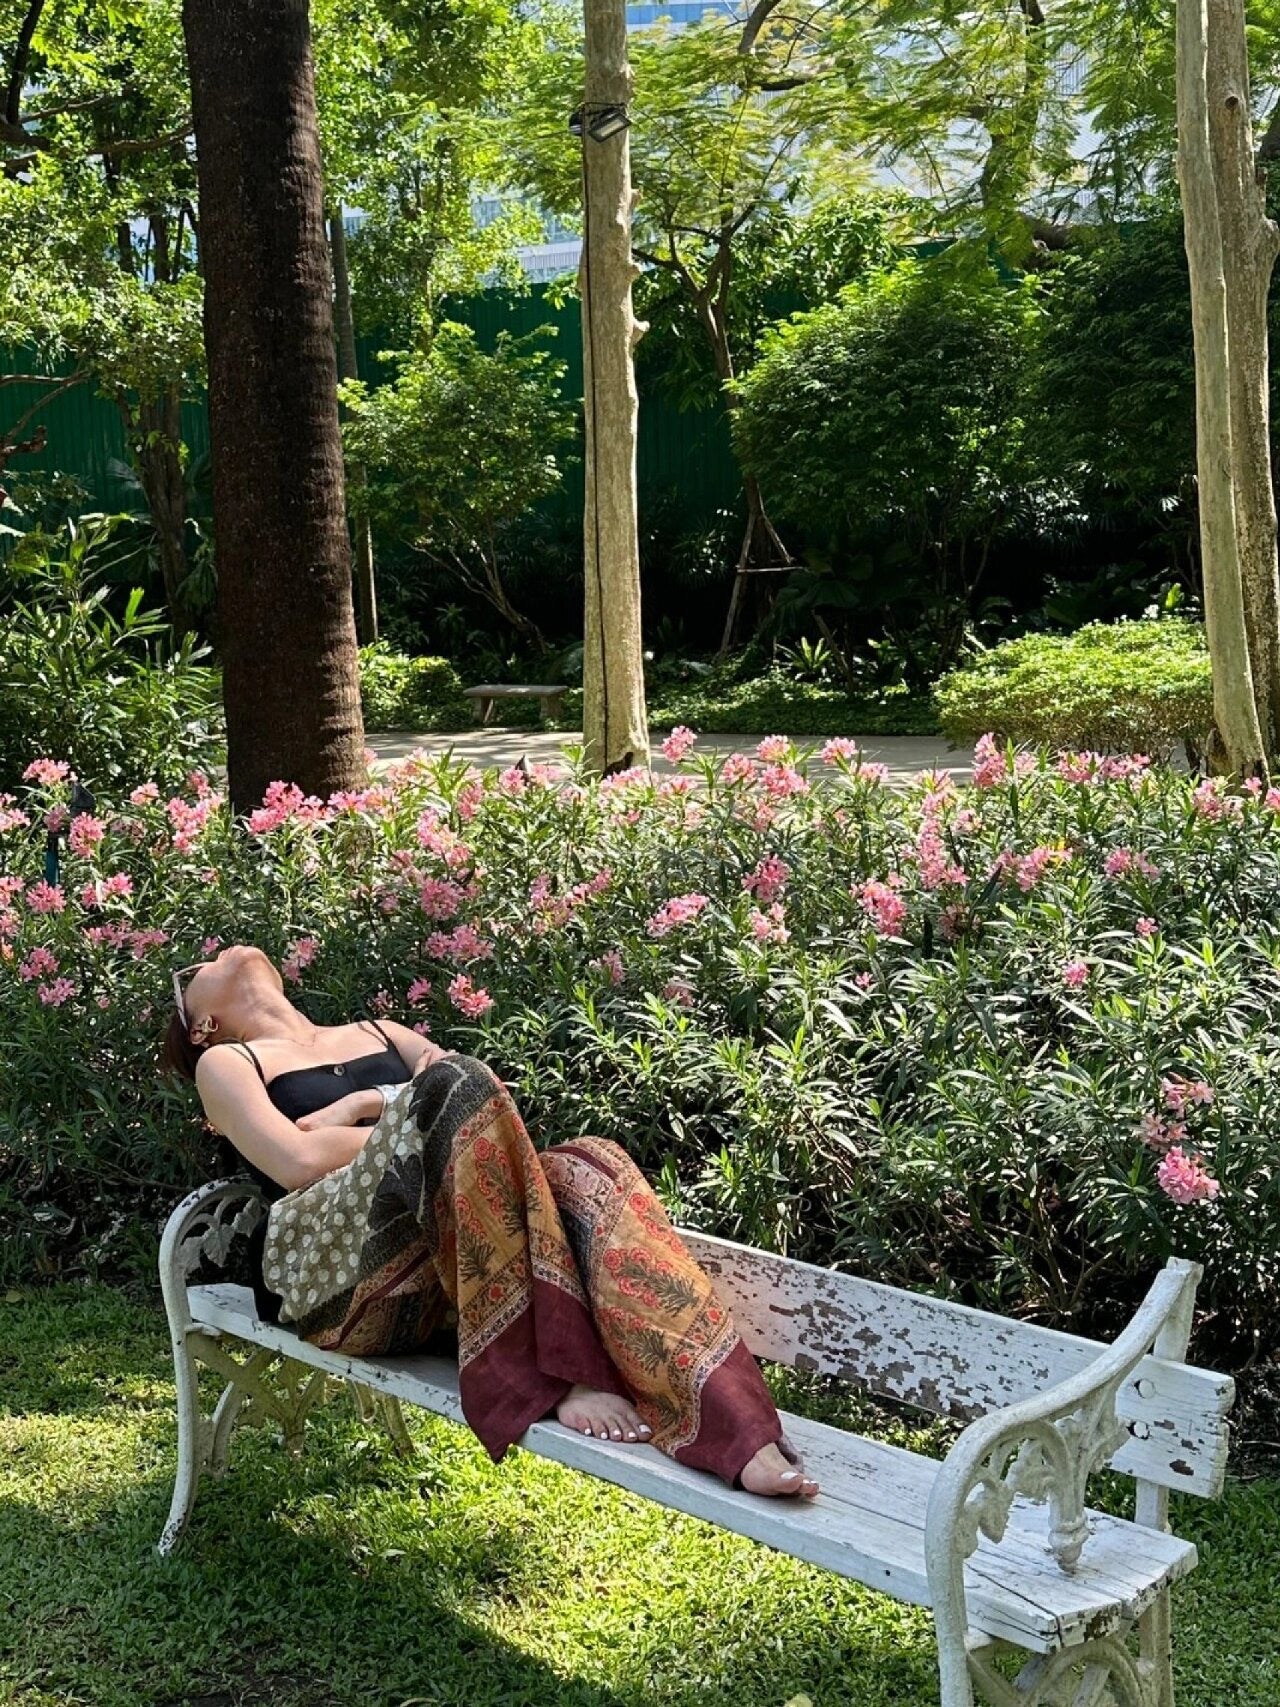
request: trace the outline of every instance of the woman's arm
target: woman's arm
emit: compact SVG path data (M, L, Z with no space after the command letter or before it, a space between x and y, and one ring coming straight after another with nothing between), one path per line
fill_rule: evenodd
M448 1053L441 1046L405 1025L394 1021L381 1019L380 1023L412 1074Z
M196 1065L196 1082L207 1117L216 1130L224 1133L247 1161L290 1191L311 1183L353 1159L369 1136L369 1128L334 1122L307 1129L289 1119L276 1108L251 1063L237 1051L221 1046L204 1051Z

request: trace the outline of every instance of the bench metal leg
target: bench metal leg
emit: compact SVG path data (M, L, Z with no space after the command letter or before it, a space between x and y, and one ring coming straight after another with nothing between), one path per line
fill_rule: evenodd
M368 1423L380 1422L386 1427L395 1451L402 1457L417 1456L418 1448L404 1420L399 1399L394 1395L373 1389L353 1379L348 1379L348 1386L356 1403L362 1421Z
M1122 1634L1100 1638L1052 1654L1032 1657L1012 1679L996 1668L993 1657L1006 1645L996 1643L969 1651L968 1663L973 1691L968 1700L977 1699L991 1707L1161 1707L1159 1676L1144 1656L1135 1656ZM944 1691L942 1707L951 1707L951 1699Z
M325 1396L328 1375L266 1347L253 1347L242 1361L231 1353L218 1332L192 1326L174 1338L178 1425L178 1465L170 1513L156 1550L162 1557L170 1554L187 1527L202 1475L220 1478L227 1472L231 1437L237 1423L277 1423L285 1450L295 1457L303 1450L306 1418L315 1404ZM197 1365L202 1362L228 1380L210 1417L200 1410ZM282 1361L277 1376L281 1391L275 1391L262 1379L278 1357Z
M1140 1650L1143 1658L1151 1668L1153 1676L1152 1707L1174 1707L1171 1617L1171 1592L1166 1588L1139 1621Z
M216 1421L211 1423L200 1413L196 1366L190 1344L190 1333L178 1333L174 1341L178 1435L178 1458L175 1485L169 1514L156 1550L163 1557L171 1552L185 1530L192 1511L201 1474L211 1462Z

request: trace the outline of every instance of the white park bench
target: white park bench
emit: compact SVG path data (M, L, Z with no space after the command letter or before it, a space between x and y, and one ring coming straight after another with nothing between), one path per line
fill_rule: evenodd
M588 1438L551 1419L530 1427L521 1447L931 1610L937 1633L942 1707L971 1707L977 1697L999 1707L1172 1707L1169 1587L1197 1564L1194 1545L1168 1532L1169 1489L1215 1498L1224 1484L1232 1380L1184 1363L1200 1267L1172 1258L1117 1341L1107 1345L680 1229L756 1357L841 1379L862 1391L969 1422L942 1462L861 1435L783 1413L784 1427L822 1487L816 1501L768 1499L733 1490L708 1473L684 1468L652 1447ZM417 1451L400 1411L404 1401L461 1422L456 1361L429 1355L355 1356L323 1351L257 1316L250 1286L217 1278L236 1239L251 1232L267 1207L255 1184L239 1179L202 1185L173 1209L162 1238L159 1273L172 1335L177 1377L178 1471L172 1506L156 1551L168 1555L187 1526L202 1472L223 1476L236 1421L277 1422L287 1451L301 1452L306 1415L334 1384L348 1383L365 1421L382 1418L399 1452ZM1085 1506L1087 1476L1107 1464L1136 1481L1135 1521L1104 1515ZM206 1364L228 1383L210 1416L200 1409L196 1362ZM1013 1672L1003 1656L1013 1649L1021 1667Z
M523 699L536 697L539 701L540 714L545 721L558 718L564 694L568 691L567 684L489 684L479 685L463 690L464 696L472 700L474 712L478 721L488 725L492 718L495 702L501 699Z

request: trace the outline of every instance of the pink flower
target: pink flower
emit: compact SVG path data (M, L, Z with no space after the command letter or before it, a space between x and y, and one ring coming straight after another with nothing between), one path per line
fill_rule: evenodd
M737 783L753 780L758 768L755 760L744 754L734 753L728 756L721 767L720 776L721 781L731 786Z
M662 992L663 998L685 1007L693 1006L695 998L695 993L692 987L684 980L674 977L663 986Z
M138 960L143 959L150 949L163 946L169 942L169 934L162 929L153 929L134 930L126 933L131 942L133 957Z
M39 986L38 993L42 1004L52 1006L60 1006L76 993L76 987L70 979L60 976L52 984Z
M617 948L611 948L589 962L594 969L601 971L612 985L620 985L624 979L624 965L621 953Z
M447 988L448 996L454 1007L466 1017L474 1019L480 1017L495 1005L486 989L474 987L470 978L460 972L450 982Z
M766 905L776 900L782 895L791 873L791 867L777 855L767 855L760 859L752 872L742 876L742 887L755 895L759 902Z
M1210 1106L1216 1098L1211 1086L1205 1081L1190 1081L1179 1075L1172 1075L1162 1079L1160 1087L1166 1106L1176 1114L1182 1114L1188 1105Z
M869 880L851 891L871 918L878 933L882 935L897 935L907 916L907 905L889 884Z
M96 999L96 1005L103 1010L108 1010L111 1006L111 998L105 994L100 994Z
M64 761L56 761L46 758L33 760L22 772L22 779L29 781L33 780L48 786L67 777L70 773L70 764Z
M1088 982L1089 970L1087 964L1081 960L1075 959L1065 963L1062 969L1062 975L1064 983L1073 988L1079 988Z
M407 992L407 999L410 1005L417 1005L424 1001L430 996L433 987L431 981L425 978L418 978L411 983Z
M11 829L29 827L31 821L29 815L15 805L15 795L0 792L0 834Z
M1140 916L1136 922L1135 930L1138 935L1148 939L1158 933L1158 924L1156 920L1148 916Z
M461 923L451 933L435 932L428 937L425 945L427 953L436 959L473 960L493 957L494 949L492 942L480 934L471 924Z
M430 1036L430 1028L427 1022L424 1020L416 1022L412 1025L411 1029L425 1037Z
M1161 1160L1157 1168L1157 1178L1161 1187L1174 1202L1185 1205L1218 1197L1221 1185L1202 1167L1203 1158L1197 1155L1189 1156L1176 1144Z
M102 820L88 813L80 813L71 822L68 838L68 843L71 850L82 857L88 857L101 842L105 832L105 825Z
M698 739L696 733L687 726L681 725L672 729L661 745L661 750L668 761L674 764L680 764Z
M132 804L140 806L144 804L158 800L160 792L157 784L153 781L149 781L140 785L130 792L129 799Z
M418 905L428 917L443 922L457 914L457 908L463 904L463 891L447 877L427 877L418 891Z
M749 920L750 928L756 941L762 944L770 942L785 943L789 938L789 932L785 925L785 913L782 903L773 902L766 913L756 908L751 909Z
M318 940L313 937L302 937L291 944L281 964L282 976L292 982L299 982L302 970L313 962L320 946Z
M698 893L692 893L670 899L647 922L648 935L656 938L666 936L674 929L693 921L709 903L708 897Z
M1159 868L1141 853L1137 853L1125 847L1117 847L1109 852L1104 861L1104 870L1107 876L1115 878L1126 875L1135 870L1149 878L1159 877Z
M201 953L207 959L211 958L221 949L222 941L219 936L212 935L205 938L201 947Z
M65 908L66 902L64 892L60 886L51 886L42 878L29 887L25 895L26 902L31 911L44 914L61 913Z
M270 833L291 819L301 822L324 822L330 815L330 808L316 796L305 796L297 785L275 780L269 784L264 794L264 805L249 815L247 823L250 832L256 834ZM173 816L176 807L184 807L194 824L203 825L209 815L210 805L217 797L205 796L194 808L179 801L170 801L167 808Z
M858 758L859 748L853 740L846 738L835 738L827 740L818 754L820 761L831 766L841 762L852 763Z
M759 758L767 764L780 764L786 761L792 751L792 743L788 737L781 735L772 735L764 738L757 745L756 752Z
M765 766L760 775L760 781L770 797L776 800L809 792L810 786L807 780L794 766L780 763Z
M44 824L47 831L51 833L57 833L63 830L69 822L70 816L69 809L64 805L56 805L44 813Z
M51 976L59 971L59 962L50 950L42 944L32 949L18 967L21 980L30 982L37 978Z
M1164 1124L1158 1115L1148 1112L1143 1115L1138 1125L1134 1130L1134 1136L1149 1147L1162 1149L1166 1147L1170 1140Z
M1003 850L995 862L993 870L1013 873L1020 888L1026 893L1034 888L1050 864L1055 861L1069 861L1073 857L1071 849L1047 845L1041 845L1022 857L1010 850Z
M975 746L973 776L974 785L981 788L993 787L1006 779L1010 773L1006 755L998 746L993 734L988 733L980 736Z

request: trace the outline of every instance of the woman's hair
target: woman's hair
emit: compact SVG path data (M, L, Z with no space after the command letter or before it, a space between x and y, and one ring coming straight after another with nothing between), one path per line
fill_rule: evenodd
M175 1009L171 1014L159 1056L162 1072L194 1082L197 1062L208 1046L198 1045L191 1041L188 1028L182 1016Z

